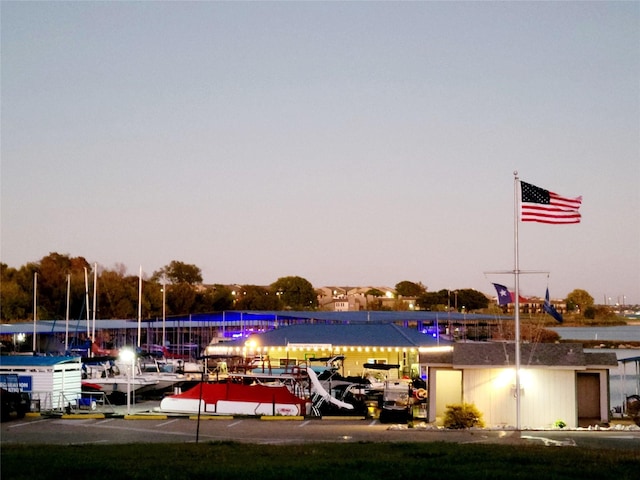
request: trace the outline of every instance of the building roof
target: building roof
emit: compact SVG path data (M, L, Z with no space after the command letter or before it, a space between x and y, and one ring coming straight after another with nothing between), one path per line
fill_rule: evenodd
M80 357L64 356L45 356L23 355L0 355L0 367L47 367L65 363L80 363Z
M259 334L255 334L250 337L263 346L286 346L290 344L329 344L335 346L368 346L409 348L430 347L442 344L448 346L451 342L435 338L431 335L425 334L413 329L400 327L394 324L304 324L282 327Z
M228 325L260 325L266 323L285 323L289 322L316 323L366 323L421 322L474 321L495 321L496 317L492 315L466 314L455 312L403 311L350 311L346 312L328 311L226 311L172 317L165 319L166 327L204 327ZM32 333L35 326L38 334L66 333L66 320L37 320L36 325L32 322L0 323L0 334ZM96 319L95 329L138 329L138 320L127 319ZM87 320L74 319L69 321L69 335L87 332ZM162 318L154 318L141 320L143 326L158 326L162 324ZM89 323L92 330L95 321L90 320ZM502 320L509 320L514 317L501 317Z
M520 354L520 363L521 367L569 368L582 369L588 367L615 367L617 363L616 354L607 352L597 353L585 353L582 344L574 343L527 343L521 345ZM448 365L459 368L510 367L515 366L515 344L502 342L498 343L490 342L486 343L458 343L454 345L452 352L421 353L421 360L433 365Z
M588 366L597 366L616 367L618 363L617 357L616 353L612 352L585 352L586 362Z
M525 367L531 366L560 367L584 367L586 363L582 345L565 343L561 344L549 343L526 343L521 345L520 354L520 366ZM515 366L515 343L465 343L455 344L453 356L453 365L459 367L466 366L470 367L477 366Z

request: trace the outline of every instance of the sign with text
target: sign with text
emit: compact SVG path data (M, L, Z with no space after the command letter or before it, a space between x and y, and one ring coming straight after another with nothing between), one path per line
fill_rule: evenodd
M33 382L31 376L21 376L14 374L0 374L0 388L13 392L32 392L32 387Z

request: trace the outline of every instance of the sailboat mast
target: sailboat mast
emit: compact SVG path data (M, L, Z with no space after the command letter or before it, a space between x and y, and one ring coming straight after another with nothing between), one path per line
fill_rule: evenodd
M87 336L90 336L90 324L89 305L89 301L88 278L88 274L87 269L88 268L84 267L85 287L85 294L86 316L86 332Z
M69 351L68 350L69 325L70 307L70 279L71 275L67 273L67 287L66 304L65 327L65 352Z
M37 328L36 324L37 320L37 281L38 273L34 271L34 277L33 300L33 332L32 349L34 353L36 352Z
M92 318L93 316L92 329L92 339L95 343L95 333L96 319L97 297L97 263L94 263L94 274L93 297L93 313Z

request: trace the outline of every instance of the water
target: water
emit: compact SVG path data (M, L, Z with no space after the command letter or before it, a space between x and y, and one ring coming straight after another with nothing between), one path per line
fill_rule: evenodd
M548 328L559 334L562 340L600 340L613 341L617 340L622 341L640 341L640 325L626 325L622 326L602 327L562 327Z
M623 326L603 327L557 327L549 329L558 333L563 340L590 340L619 341L623 343L627 341L640 341L640 325L627 325ZM625 368L621 362L616 368L610 370L610 404L612 408L621 407L625 401L627 395L640 394L640 378L634 362L628 362ZM618 360L635 357L640 357L640 349L612 349L606 351L615 352ZM602 349L585 349L585 352L602 352Z

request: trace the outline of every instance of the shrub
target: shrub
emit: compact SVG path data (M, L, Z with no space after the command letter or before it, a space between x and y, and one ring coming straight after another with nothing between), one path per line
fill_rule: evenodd
M554 423L554 427L557 428L562 429L566 427L566 423L562 420L558 420Z
M481 414L474 404L463 403L461 404L456 404L446 405L444 424L445 428L454 429L461 429L475 427L485 427Z

